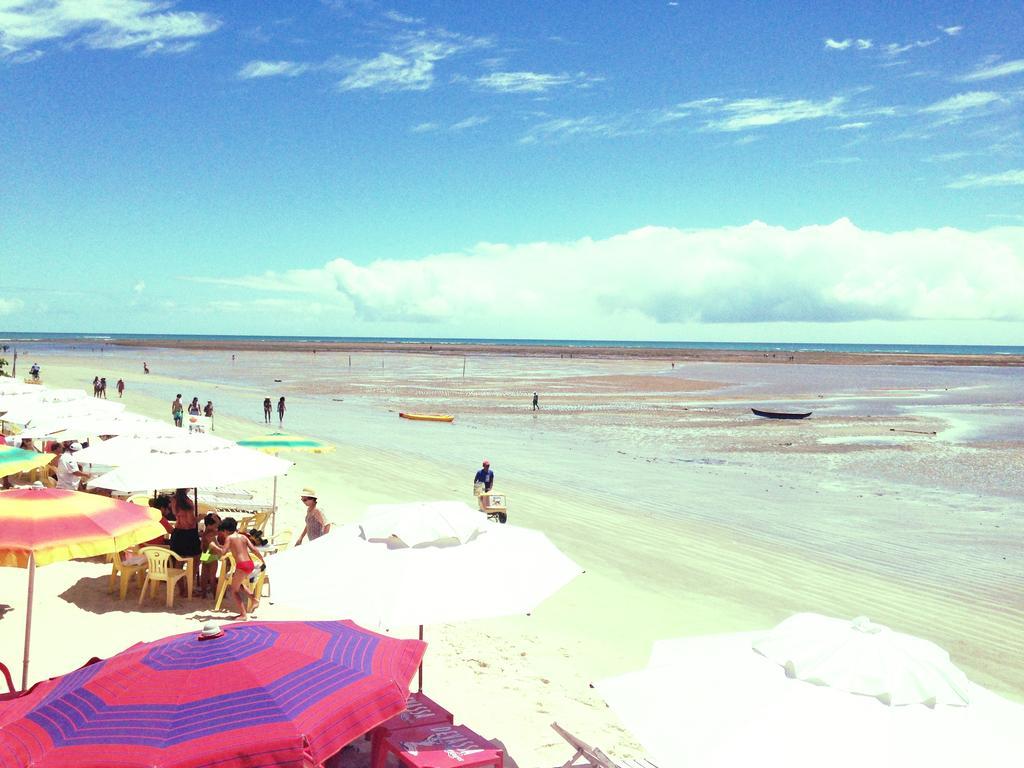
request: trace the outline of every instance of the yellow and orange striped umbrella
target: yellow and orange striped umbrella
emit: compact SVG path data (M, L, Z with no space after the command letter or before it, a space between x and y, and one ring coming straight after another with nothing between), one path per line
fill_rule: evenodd
M27 567L29 572L24 655L22 671L22 689L27 688L35 567L59 561L110 553L164 535L156 510L102 496L63 489L25 488L0 491L0 566Z
M161 536L165 533L156 510L98 495L68 490L41 488L26 488L0 491L0 566L28 567L30 553L36 565L43 565L59 561L106 554Z

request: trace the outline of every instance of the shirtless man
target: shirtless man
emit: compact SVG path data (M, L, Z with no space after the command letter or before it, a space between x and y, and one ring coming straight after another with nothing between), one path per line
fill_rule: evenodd
M181 398L181 394L177 394L175 399L171 405L171 412L175 427L182 427L183 420L184 408Z
M230 588L239 609L238 620L248 620L247 603L251 598L254 612L259 606L259 595L249 592L244 585L256 567L251 555L255 555L264 566L265 564L263 557L244 533L237 532L237 521L229 516L221 522L219 528L220 532L228 534L223 544L217 539L209 542L209 550L221 556L229 552L233 555L236 564Z

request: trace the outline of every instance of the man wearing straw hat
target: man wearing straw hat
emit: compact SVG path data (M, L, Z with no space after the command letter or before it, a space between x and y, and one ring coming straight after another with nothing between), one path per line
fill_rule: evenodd
M307 509L305 517L305 525L296 542L296 546L300 545L305 537L311 542L330 531L331 525L317 505L318 501L316 491L307 487L300 492L300 499Z

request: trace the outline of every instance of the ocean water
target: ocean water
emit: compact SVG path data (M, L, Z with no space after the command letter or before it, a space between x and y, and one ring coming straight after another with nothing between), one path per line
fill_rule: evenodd
M36 350L55 350L96 346L115 340L265 342L330 343L424 343L436 345L457 344L472 344L497 346L550 346L572 348L679 349L785 352L810 352L975 355L1024 355L1024 346L992 345L872 344L847 344L772 342L757 341L745 342L543 339L525 339L398 337L312 336L168 334L133 334L10 332L0 330L0 343L16 347L18 342L31 343Z

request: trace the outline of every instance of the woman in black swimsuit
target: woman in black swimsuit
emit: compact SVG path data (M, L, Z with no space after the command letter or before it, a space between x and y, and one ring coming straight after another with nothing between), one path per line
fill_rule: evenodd
M175 518L175 526L171 533L169 545L171 550L181 557L191 559L191 574L195 575L202 550L195 505L189 496L188 489L178 488L171 499L170 509Z

